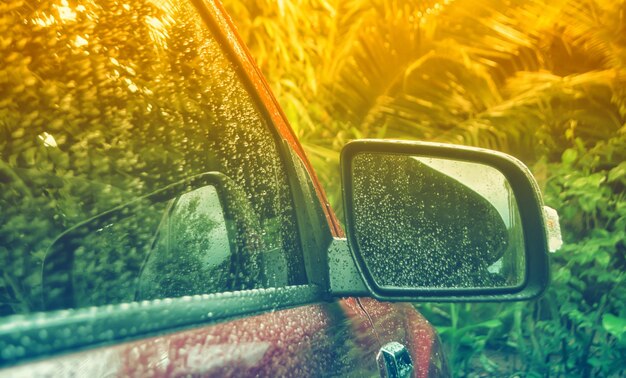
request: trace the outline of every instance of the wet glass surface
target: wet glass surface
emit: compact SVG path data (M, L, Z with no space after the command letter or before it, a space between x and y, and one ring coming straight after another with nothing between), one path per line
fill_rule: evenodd
M1 7L0 82L0 209L0 316L43 310L42 297L53 288L42 286L42 266L52 242L64 231L92 217L174 183L205 172L220 172L236 185L259 228L255 245L262 245L272 263L268 274L279 278L249 283L247 287L305 283L291 201L282 164L273 136L229 60L195 10L188 2L95 0L55 1L11 1ZM134 282L147 255L129 237L152 240L166 209L137 206L125 221L133 231L115 239L120 246L108 254L79 253L74 257L97 273L75 284L76 306L118 302L105 291L113 289L106 280ZM217 252L216 243L226 244L209 226L215 221L201 206L193 217L175 215L168 220L174 228L182 222L206 226L208 234L217 238L200 261L220 260L229 250ZM189 244L207 242L187 234L177 253L195 249ZM170 280L162 295L178 295L187 292ZM249 272L241 265L235 273L257 277L266 268L258 264L258 272ZM192 280L195 272L187 270L178 272ZM100 291L104 295L97 301L88 299ZM146 272L159 266L155 259Z
M382 287L435 288L479 288L512 287L522 284L525 277L525 252L521 222L515 197L505 177L494 168L477 163L418 156L362 153L355 156L352 162L355 237L364 260L377 284Z

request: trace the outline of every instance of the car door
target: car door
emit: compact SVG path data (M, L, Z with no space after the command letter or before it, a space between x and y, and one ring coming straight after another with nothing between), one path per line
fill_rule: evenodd
M238 43L219 33L220 27L203 2L91 0L73 1L58 0L25 3L14 0L2 6L2 16L12 27L3 31L2 108L1 181L0 278L0 376L214 376L265 375L269 376L378 375L375 356L380 345L367 314L357 299L330 301L320 284L321 255L332 241L327 210L321 206L291 139L274 124L256 88L245 80L249 68L232 59Z

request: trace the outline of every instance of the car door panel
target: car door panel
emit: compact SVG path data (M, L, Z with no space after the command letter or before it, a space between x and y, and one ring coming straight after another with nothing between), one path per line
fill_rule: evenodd
M181 376L292 376L296 377L319 376L366 376L376 374L375 355L378 345L367 317L354 298L339 301L316 303L215 324L103 347L90 349L16 367L0 370L0 376L12 377L17 376L162 377Z
M412 358L415 376L422 378L444 376L450 376L446 361L443 355L439 339L432 325L417 311L413 305L406 303L395 303L381 302L371 298L359 298L359 302L370 318L375 334L379 337L381 345L393 342L398 342L407 348Z

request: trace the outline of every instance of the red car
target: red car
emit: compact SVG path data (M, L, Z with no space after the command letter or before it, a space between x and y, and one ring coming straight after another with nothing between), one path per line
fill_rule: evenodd
M0 5L0 300L0 376L405 376L430 377L450 375L435 330L410 304L390 302L519 300L537 297L548 284L547 242L540 194L529 171L513 157L486 150L419 142L370 140L351 142L341 152L346 237L281 109L221 6L209 0L118 0L34 1L8 0Z

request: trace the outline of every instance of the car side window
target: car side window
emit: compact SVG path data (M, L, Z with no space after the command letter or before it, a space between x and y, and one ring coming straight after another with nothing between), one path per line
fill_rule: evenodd
M0 315L118 303L139 300L306 283L293 204L276 136L245 87L237 68L191 4L185 1L54 0L19 3L1 10L12 26L4 31L0 54L5 58L0 65L0 187Z

